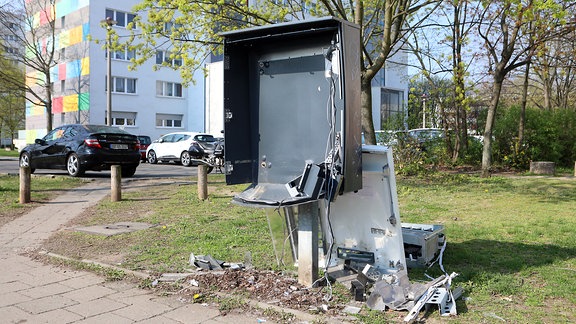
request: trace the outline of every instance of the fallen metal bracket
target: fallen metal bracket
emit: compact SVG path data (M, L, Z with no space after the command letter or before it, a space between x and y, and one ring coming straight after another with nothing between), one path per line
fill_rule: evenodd
M436 288L430 297L426 302L425 306L427 309L432 306L437 306L440 312L441 316L448 316L452 314L456 315L455 304L448 289L439 287L441 288Z
M416 319L421 309L425 307L428 308L432 305L438 306L439 309L442 316L455 315L457 314L455 300L461 296L463 291L460 287L455 290L454 294L449 290L451 279L458 275L453 273L449 276L445 276L435 279L436 283L431 286L427 290L419 299L412 309L410 309L409 314L404 318L404 322L411 322ZM442 280L438 279L442 278Z

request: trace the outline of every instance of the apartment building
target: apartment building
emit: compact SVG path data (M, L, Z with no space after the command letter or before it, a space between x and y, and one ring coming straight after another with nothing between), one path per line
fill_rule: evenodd
M108 0L91 1L87 0L56 0L52 8L41 8L35 15L34 23L40 26L53 19L55 23L56 64L51 71L53 95L52 102L53 127L63 124L76 123L107 124L107 52L105 47L107 31L102 22L108 17L116 22L111 27L121 40L129 34L127 26L136 17L130 10L139 0L112 1ZM136 54L128 49L111 52L112 99L111 124L136 135L147 135L153 138L174 131L204 131L204 77L202 73L195 74L196 85L187 87L182 84L179 72L167 67L158 66L169 57L165 49L159 48L155 59L151 59L135 70L129 70L130 60ZM26 109L26 131L18 137L26 138L26 142L32 142L46 133L46 109L42 106L28 103ZM27 70L27 80L33 80L37 71ZM179 66L178 59L170 63ZM51 40L45 40L43 44L47 44Z
M130 10L139 0L112 1L108 0L91 1L87 0L28 0L29 3L44 2L55 7L45 8L35 13L34 22L38 27L53 20L55 24L56 36L54 40L57 52L57 64L51 69L53 127L69 123L82 123L107 124L107 101L106 81L107 77L106 32L103 22L108 16L116 23L111 27L121 39L129 34L126 27L136 17ZM129 70L130 60L136 53L127 50L111 52L112 100L112 124L138 135L147 135L154 138L173 131L205 131L218 135L223 127L221 62L217 62L214 69L209 55L205 63L210 71L207 79L200 70L194 76L196 83L187 87L182 84L179 72L167 67L159 67L160 63L168 58L168 49L159 48L156 56L134 70ZM380 125L393 114L405 114L407 98L406 68L399 65L393 68L391 64L387 64L386 69L380 72L373 84L373 109L375 129L380 129ZM26 103L26 128L18 135L29 144L46 133L46 110L43 106ZM27 70L27 80L34 80L37 71ZM170 64L178 66L181 62L174 60ZM43 47L50 41L45 40Z

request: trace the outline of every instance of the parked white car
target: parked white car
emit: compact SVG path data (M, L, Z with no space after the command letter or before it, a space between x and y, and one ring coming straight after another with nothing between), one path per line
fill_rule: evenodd
M169 162L171 161L180 163L184 166L192 166L192 158L189 152L191 145L195 142L198 137L206 136L207 134L192 132L175 132L164 135L150 144L146 151L146 155L148 163L153 164L160 162Z

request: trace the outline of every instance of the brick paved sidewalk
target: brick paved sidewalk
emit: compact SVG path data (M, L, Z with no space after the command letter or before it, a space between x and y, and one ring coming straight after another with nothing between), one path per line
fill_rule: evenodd
M0 228L0 323L7 323L238 323L256 323L262 320L247 314L229 314L223 317L217 309L197 304L187 304L170 297L160 297L126 282L108 282L93 273L66 269L44 264L23 255L23 253L38 248L43 240L59 229L69 220L77 216L86 208L98 202L109 194L109 182L104 179L99 179L84 186L74 189L39 207ZM265 323L273 323L269 319Z

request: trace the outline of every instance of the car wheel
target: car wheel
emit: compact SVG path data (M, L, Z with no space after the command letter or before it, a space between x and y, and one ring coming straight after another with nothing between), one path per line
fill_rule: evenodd
M184 151L181 155L180 160L181 164L186 167L192 166L191 165L191 157L188 151Z
M67 158L66 165L67 171L70 176L74 177L78 177L84 174L84 171L81 166L80 163L78 156L76 153L71 153Z
M148 163L152 164L156 164L158 161L157 157L154 151L152 150L148 152L147 159Z
M134 166L123 166L125 167L121 167L121 173L122 177L126 177L127 178L131 177L135 174L136 170L136 167Z
M20 167L30 167L30 154L25 152L21 154L19 164ZM31 168L30 169L30 173L34 173L35 169Z

